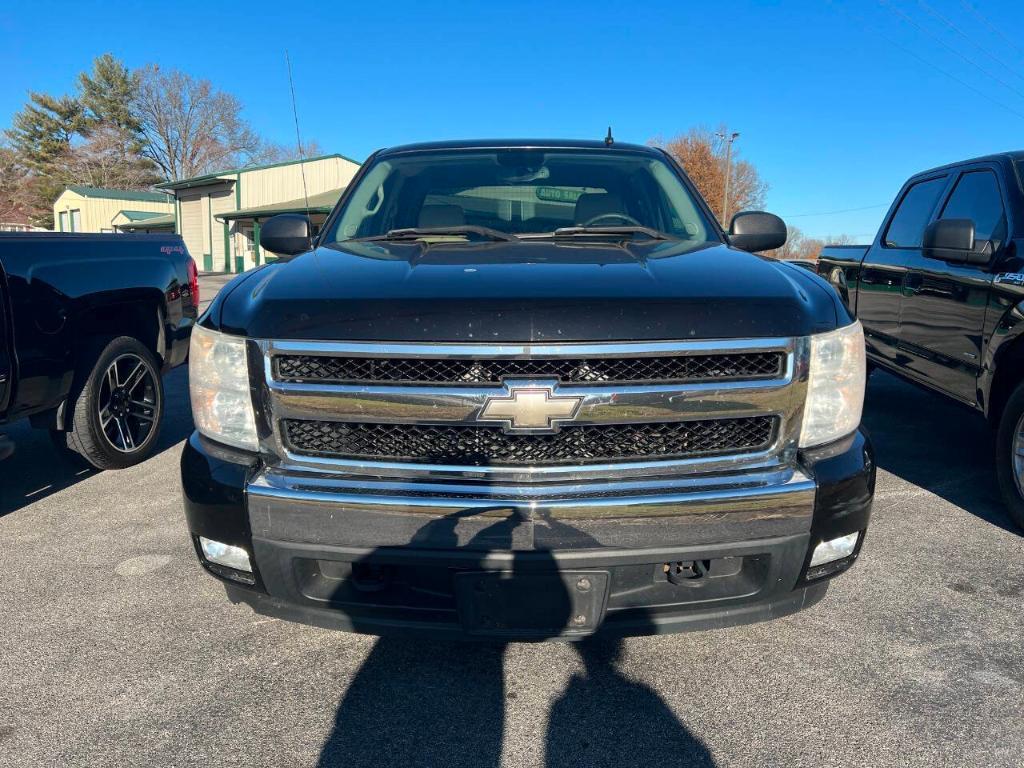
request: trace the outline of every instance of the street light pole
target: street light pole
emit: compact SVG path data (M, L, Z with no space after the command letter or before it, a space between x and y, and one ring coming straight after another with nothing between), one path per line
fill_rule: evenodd
M729 193L731 178L731 150L733 142L741 135L737 132L729 134L726 132L721 132L715 134L726 143L726 152L725 165L726 163L723 202L723 208L722 225L728 227L729 201Z

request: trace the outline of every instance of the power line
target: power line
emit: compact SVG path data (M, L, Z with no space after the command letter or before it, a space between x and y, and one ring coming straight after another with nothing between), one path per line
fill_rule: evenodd
M1020 98L1024 98L1024 93L1013 85L987 70L975 61L920 24L888 0L878 0L881 4L899 16L918 30L975 68L986 76L1010 90Z
M852 208L811 213L791 214L782 217L785 219L808 217L813 217L830 215L855 212L888 207L890 202L872 205Z
M1019 78L1024 79L1024 75L1022 75L1018 72L1009 64L990 51L988 47L976 41L951 21L932 7L924 0L918 0L919 6L967 41L972 45L984 53L1007 71Z
M1024 53L1024 48L1022 48L1013 40L1009 37L997 26L990 21L974 6L965 0L961 0L961 4L985 25L991 30L1001 37L1008 44L1019 52Z
M1024 114L1000 101L989 96L974 86L955 75L922 57L910 49L904 46L883 33L865 23L861 18L848 11L833 0L829 0L829 4L851 19L859 24L866 30L872 32L887 44L902 51L920 62L975 93L990 103L999 107L1024 120Z

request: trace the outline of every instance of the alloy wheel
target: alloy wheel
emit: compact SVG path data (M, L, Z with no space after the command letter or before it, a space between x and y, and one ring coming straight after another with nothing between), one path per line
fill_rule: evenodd
M106 369L100 386L97 405L101 432L111 447L123 453L132 453L144 445L153 430L159 407L159 388L157 384L156 373L148 362L134 354L127 353L117 357Z

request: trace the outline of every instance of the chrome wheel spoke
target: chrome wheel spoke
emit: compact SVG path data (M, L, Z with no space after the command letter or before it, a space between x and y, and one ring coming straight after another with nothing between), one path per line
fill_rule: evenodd
M154 422L155 405L141 401L131 400L128 406L128 413L134 418L143 420L149 422Z
M115 421L117 428L124 450L131 450L134 446L131 437L130 429L126 421L123 417L115 417Z
M122 386L125 392L130 395L139 385L143 380L147 371L145 364L140 361L126 379Z

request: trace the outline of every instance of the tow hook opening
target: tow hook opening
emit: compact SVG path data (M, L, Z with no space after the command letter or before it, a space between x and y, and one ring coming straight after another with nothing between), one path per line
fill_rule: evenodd
M391 582L392 570L390 566L368 563L356 563L352 565L350 581L355 588L362 592L379 592L385 590Z
M675 561L666 563L662 566L666 579L673 584L692 584L704 578L707 574L710 567L710 560L691 560L689 561Z

